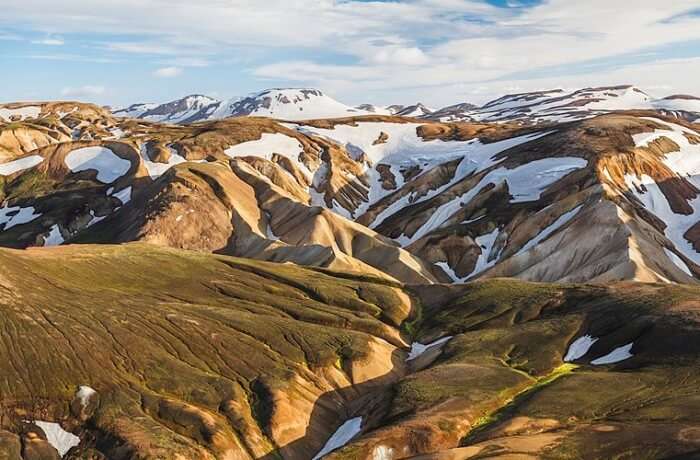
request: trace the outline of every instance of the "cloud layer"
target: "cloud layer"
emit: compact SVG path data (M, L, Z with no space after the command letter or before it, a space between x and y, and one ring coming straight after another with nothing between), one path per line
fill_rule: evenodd
M538 89L548 85L571 87L599 83L632 83L700 93L697 58L700 54L700 22L697 0L683 0L619 2L607 0L547 0L532 6L497 7L483 1L459 0L356 1L352 0L199 0L103 0L98 9L91 7L93 0L25 0L4 6L0 27L22 27L50 37L92 34L91 46L103 49L106 55L132 54L154 56L154 77L180 76L183 67L215 66L220 61L240 61L239 72L263 85L280 81L320 87L338 95L369 94L387 98L399 94L437 101L442 97L483 98L503 92L505 88ZM652 65L654 73L642 70Z

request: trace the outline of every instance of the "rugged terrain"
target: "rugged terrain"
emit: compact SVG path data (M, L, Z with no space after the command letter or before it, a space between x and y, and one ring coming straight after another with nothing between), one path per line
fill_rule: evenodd
M117 111L79 102L0 103L0 309L0 376L0 459L267 459L686 458L700 457L700 313L700 130L697 98L676 95L658 100L631 86L508 95L479 107L462 103L435 110L419 105L347 107L316 90L275 89L223 103L200 95L165 104L139 104Z
M375 115L290 122L258 117L238 117L178 125L115 117L99 107L77 103L47 103L6 109L30 114L0 126L0 147L5 162L0 166L2 198L0 244L11 247L41 246L65 242L108 243L139 241L272 261L282 261L378 275L409 283L456 282L483 277L505 276L534 281L573 282L631 280L693 283L698 273L698 161L700 136L697 125L658 111L621 110L569 122L529 123L442 122L406 117Z
M56 458L36 424L57 423L80 438L65 458L311 458L344 421L360 419L358 436L327 458L468 458L512 454L550 458L633 458L699 453L700 433L698 288L689 286L615 284L606 286L533 284L509 280L488 280L460 286L406 286L371 276L354 276L132 243L124 246L74 246L0 251L4 269L2 284L2 382L2 450L6 458ZM450 338L407 361L410 340L427 343L446 336ZM573 345L590 336L590 348Z

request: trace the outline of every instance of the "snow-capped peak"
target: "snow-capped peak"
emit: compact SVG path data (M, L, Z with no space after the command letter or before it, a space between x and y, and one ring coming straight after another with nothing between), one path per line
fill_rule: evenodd
M433 109L428 108L423 104L419 102L418 104L408 106L395 114L399 116L414 117L419 117L428 115L432 113Z
M256 116L269 117L288 120L296 120L318 118L333 118L367 114L370 112L350 107L337 101L326 95L320 90L309 88L275 88L252 94L244 98L232 100L222 103L218 109L212 114L212 118L223 118L229 116Z

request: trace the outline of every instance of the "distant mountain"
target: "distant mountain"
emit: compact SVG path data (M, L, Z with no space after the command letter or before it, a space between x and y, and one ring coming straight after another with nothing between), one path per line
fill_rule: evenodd
M289 120L296 120L322 118L332 118L356 115L367 114L367 112L350 107L335 100L316 89L269 89L247 97L223 103L207 118L211 119L224 118L230 116L259 116Z
M429 115L434 111L421 103L417 103L417 104L404 107L399 111L394 114L399 116L412 117L424 117Z
M221 101L202 95L192 95L159 105L149 104L135 104L125 109L115 111L114 115L139 118L152 121L187 124L200 121L242 116L258 116L289 120L297 120L321 118L335 118L349 116L370 114L374 112L348 106L335 100L316 89L278 89L270 89L241 98L237 98Z
M206 111L220 102L207 96L196 94L187 96L183 98L159 105L153 104L135 104L125 109L114 111L114 115L119 116L125 116L139 118L152 121L171 123L185 123L190 121L194 117Z
M141 117L144 114L160 106L156 103L136 103L138 104L133 104L128 107L116 109L112 111L115 116L137 118Z
M693 122L700 117L700 99L693 96L683 95L676 95L657 100L637 87L626 85L582 89L570 92L559 89L507 95L491 101L480 107L469 104L458 104L440 109L422 118L445 122L464 121L492 121L496 122L515 121L526 123L557 122L579 120L614 111L625 110L654 110Z
M405 108L405 106L401 105L379 106L371 104L362 104L355 107L358 110L368 112L373 114L382 115L394 115L396 114Z
M672 95L652 102L653 106L658 110L673 116L691 121L695 121L700 120L700 98L688 95Z
M428 114L425 118L441 121L461 121L470 119L472 114L478 109L478 106L465 102L445 107Z
M571 92L560 89L505 95L480 106L465 102L447 106L436 110L427 107L423 104L382 106L371 104L363 104L353 107L344 104L328 96L319 90L307 88L283 88L269 89L244 97L221 101L202 95L192 95L163 104L141 103L113 111L114 116L138 118L161 122L186 124L201 121L243 116L259 116L292 121L325 118L338 118L363 115L394 115L446 122L473 121L496 122L514 121L530 124L576 120L621 110L653 110L690 121L700 119L700 98L688 95L674 95L659 99L654 98L639 88L629 85L579 89Z

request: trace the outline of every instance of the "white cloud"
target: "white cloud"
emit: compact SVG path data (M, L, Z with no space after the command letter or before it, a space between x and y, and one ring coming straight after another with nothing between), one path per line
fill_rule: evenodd
M85 85L78 87L67 87L63 88L61 92L62 96L71 97L82 98L86 97L86 98L98 96L105 94L105 89L103 86L93 85Z
M209 60L197 57L180 57L166 60L164 63L170 66L181 67L207 67L211 64Z
M435 105L457 93L467 96L476 91L480 98L507 86L530 87L547 82L590 85L595 81L628 77L630 83L691 88L691 92L700 93L700 83L694 74L673 66L654 65L658 75L644 70L645 65L623 67L615 62L619 56L646 52L655 47L671 48L675 44L700 40L700 17L686 14L698 6L697 0L665 0L661 8L657 0L616 1L604 0L546 0L534 7L524 7L520 0L510 0L510 8L499 8L477 0L414 0L399 2L368 2L352 0L198 0L101 0L99 9L94 9L93 0L25 0L4 5L0 25L27 24L35 30L49 30L56 34L97 34L98 39L117 35L118 41L99 44L109 58L121 58L122 53L153 55L160 68L153 75L166 78L179 75L183 68L204 66L234 56L244 62L252 62L247 75L252 79L301 82L353 96L347 102L360 102L363 94L411 96ZM557 78L526 79L526 73L536 70L553 75L556 67ZM587 61L609 60L607 65L592 72L582 67ZM649 63L669 57L648 55L642 59ZM681 75L668 75L672 66ZM631 75L629 68L641 71Z
M61 46L65 44L64 40L60 38L44 38L46 39L32 41L33 44L36 44L48 46Z
M0 31L0 40L7 41L20 41L21 37L15 34L8 33L3 31Z
M153 75L159 78L170 78L178 76L182 74L183 70L182 68L173 66L166 67L160 68L154 71Z

